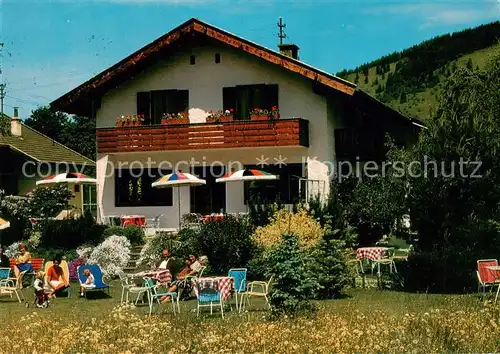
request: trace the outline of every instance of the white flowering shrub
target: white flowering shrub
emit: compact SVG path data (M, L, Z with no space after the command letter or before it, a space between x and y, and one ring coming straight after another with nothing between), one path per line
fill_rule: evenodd
M88 260L87 264L99 264L103 271L104 275L109 278L118 275L118 271L122 270L126 266L130 259L130 251L131 243L126 237L113 235L103 241L103 242L93 249Z
M79 258L81 258L85 260L89 259L94 249L94 247L83 245L76 249L76 252Z
M9 258L15 258L17 255L19 251L19 245L23 242L19 241L17 242L15 242L9 246L4 250L4 254Z

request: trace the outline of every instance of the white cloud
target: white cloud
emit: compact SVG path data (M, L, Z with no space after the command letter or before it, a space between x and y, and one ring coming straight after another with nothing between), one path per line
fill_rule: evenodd
M437 25L457 25L466 24L477 21L483 21L498 20L500 17L500 0L484 0L472 2L440 2L436 3L426 2L416 2L404 4L384 5L367 8L364 12L368 14L384 16L391 15L417 17L421 22L420 28L425 28Z

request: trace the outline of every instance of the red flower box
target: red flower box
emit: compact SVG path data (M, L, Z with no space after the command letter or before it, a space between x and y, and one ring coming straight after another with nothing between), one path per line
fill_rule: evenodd
M251 114L251 119L252 121L256 121L269 120L269 116L266 114Z

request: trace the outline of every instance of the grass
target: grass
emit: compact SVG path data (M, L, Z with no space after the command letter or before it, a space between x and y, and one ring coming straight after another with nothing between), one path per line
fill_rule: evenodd
M316 318L284 319L274 322L267 319L264 302L256 301L243 315L229 312L223 321L218 314L197 317L193 310L196 306L195 301L181 302L181 316L173 316L170 306L162 306L159 312L151 318L147 316L147 305L135 308L119 307L120 288L118 283L114 283L109 297L77 298L77 287L73 288L73 298L56 298L48 309L28 309L14 300L4 296L0 297L0 336L3 340L0 352L32 353L36 352L61 353L85 352L100 353L127 353L234 352L284 353L289 352L449 352L493 352L499 350L500 327L498 321L498 309L483 305L476 295L411 294L373 289L351 289L343 299L316 302L320 308ZM25 289L25 295L31 302L33 298L31 289ZM53 342L54 337L61 338L57 343Z

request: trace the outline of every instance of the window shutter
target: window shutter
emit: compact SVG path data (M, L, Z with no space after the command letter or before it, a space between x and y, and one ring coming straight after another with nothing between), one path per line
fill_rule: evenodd
M137 115L143 115L144 117L144 124L150 124L151 120L150 109L150 93L148 92L137 92Z

